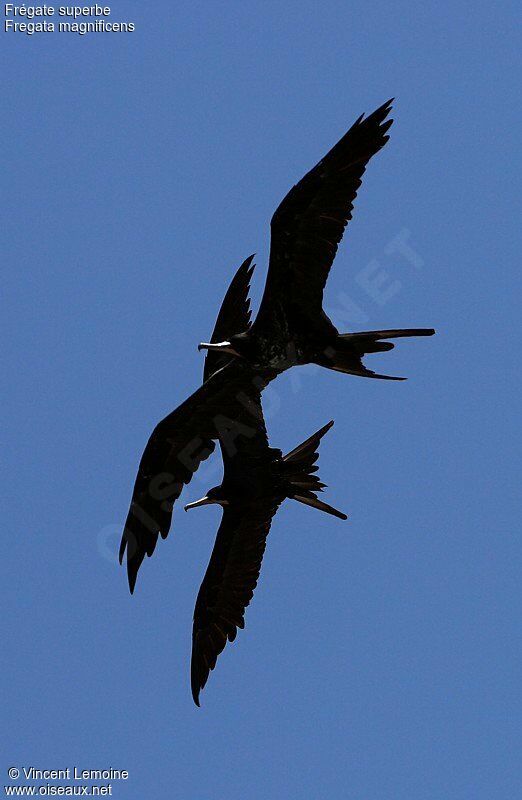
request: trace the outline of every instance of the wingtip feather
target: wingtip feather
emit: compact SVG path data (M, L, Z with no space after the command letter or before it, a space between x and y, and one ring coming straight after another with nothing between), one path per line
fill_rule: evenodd
M131 596L132 595L134 594L137 576L137 572L135 573L129 570L128 573L128 583Z

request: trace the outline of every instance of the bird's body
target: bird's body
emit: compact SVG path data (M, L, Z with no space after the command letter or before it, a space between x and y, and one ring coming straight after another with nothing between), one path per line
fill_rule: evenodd
M386 119L391 108L389 101L367 117L360 117L328 154L292 188L274 213L271 223L271 241L268 275L260 307L254 322L246 332L239 328L225 340L201 344L200 348L225 352L239 359L245 360L256 370L273 370L278 373L296 365L314 363L340 372L374 378L401 380L397 377L376 374L362 363L363 355L393 349L393 344L384 339L433 335L433 329L400 329L341 334L323 310L323 294L328 275L347 224L351 217L355 198L368 162L388 142L387 132L393 121Z
M314 327L305 325L293 335L288 327L279 336L273 337L262 332L250 331L231 336L226 342L213 345L203 344L199 347L218 351L220 347L226 352L245 362L258 374L273 372L277 375L292 367L313 363L333 370L365 377L388 380L406 380L403 378L379 374L367 368L362 362L362 357L370 353L381 352L393 349L394 344L383 339L428 336L433 335L433 329L398 329L340 334L328 319L328 325Z
M284 457L279 449L269 447L264 434L264 423L260 417L256 433L249 438L241 437L233 454L223 448L224 476L221 485L210 490L204 498L188 505L186 509L213 503L223 505L223 515L209 564L197 598L194 615L191 669L191 683L194 700L199 706L199 694L227 641L234 641L238 628L244 628L244 612L252 597L259 575L267 538L273 518L284 499L291 498L344 520L347 516L320 500L317 495L324 487L315 473L320 440L332 425L332 421Z

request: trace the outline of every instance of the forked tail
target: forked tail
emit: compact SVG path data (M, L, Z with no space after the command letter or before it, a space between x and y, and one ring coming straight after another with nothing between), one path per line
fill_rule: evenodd
M323 511L344 520L347 519L347 515L318 499L316 493L322 491L325 486L315 474L318 470L316 463L318 456L318 449L320 441L325 434L333 425L333 421L331 421L304 442L282 458L282 474L291 486L292 492L290 496L295 500Z
M393 329L389 330L372 331L342 334L338 336L334 346L327 348L323 358L318 363L331 369L345 373L383 380L406 380L406 378L379 374L367 368L362 362L363 356L370 353L384 352L393 349L394 343L382 340L396 338L430 336L435 333L434 329Z

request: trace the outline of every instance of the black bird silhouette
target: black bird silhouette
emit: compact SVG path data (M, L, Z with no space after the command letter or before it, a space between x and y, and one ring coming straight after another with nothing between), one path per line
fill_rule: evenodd
M363 365L362 358L365 354L390 350L395 346L384 339L433 335L434 329L399 329L340 334L322 308L324 287L345 228L352 215L353 205L366 165L388 140L387 132L393 120L385 120L391 108L391 99L366 118L362 115L324 158L293 187L276 210L271 222L271 242L268 275L262 301L255 321L248 331L237 329L234 335L221 342L201 343L198 347L240 357L256 367L282 371L293 365L312 362L341 372L373 378L403 380L397 377L377 374Z
M346 515L318 499L316 495L325 486L315 474L320 440L334 423L330 422L285 456L280 450L269 447L264 422L260 413L255 435L250 438L241 437L232 454L223 446L224 477L221 485L213 488L200 500L185 506L185 510L215 502L223 506L223 515L209 564L196 600L193 627L191 669L191 685L194 702L199 706L199 694L226 643L235 639L238 628L244 628L244 612L251 599L258 580L261 564L272 519L281 503L289 497L345 520Z
M120 547L120 563L126 551L129 586L133 592L138 570L145 556L153 553L159 536L166 537L170 529L173 505L201 462L213 452L216 440L232 450L238 438L252 436L259 418L261 393L270 381L290 366L311 361L338 371L371 377L400 379L376 374L362 365L362 356L367 353L389 350L394 346L386 338L433 335L433 329L392 330L339 334L322 309L322 296L328 273L352 210L354 200L368 161L388 140L390 102L366 118L360 117L340 141L288 194L273 217L270 262L265 290L257 318L252 326L248 295L253 255L242 264L224 301L211 342L199 346L208 349L213 359L206 364L203 385L155 427L141 459Z

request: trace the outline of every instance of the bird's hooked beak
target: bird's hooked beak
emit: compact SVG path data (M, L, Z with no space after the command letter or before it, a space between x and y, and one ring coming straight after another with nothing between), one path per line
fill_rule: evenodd
M198 507L209 504L213 504L215 501L207 496L205 496L198 500L188 504L183 507L186 513L189 509Z
M194 502L188 504L184 506L185 512L192 508L200 507L209 504L213 504L228 505L228 501L224 500L219 500L211 498L206 496Z
M224 341L219 343L200 343L198 346L198 350L206 349L212 351L220 353L228 353L238 357L241 355L237 352L229 341Z

